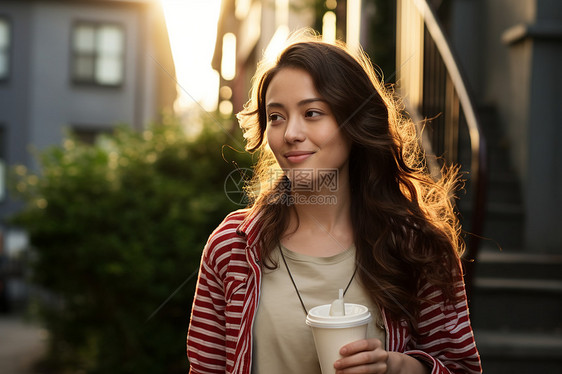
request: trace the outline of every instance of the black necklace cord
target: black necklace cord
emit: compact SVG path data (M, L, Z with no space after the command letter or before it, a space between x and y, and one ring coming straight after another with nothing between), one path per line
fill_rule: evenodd
M298 297L302 307L305 314L306 315L308 315L308 312L303 300L301 296L295 281L290 270L283 252L283 248L279 247L282 259L286 268L291 281ZM358 268L357 264L357 262L353 273L343 293L344 296L352 283Z
M356 265L353 273L352 276L349 281L345 289L344 290L343 295L344 297L347 291L351 285L357 271L358 267L357 263L356 261Z
M279 247L281 255L282 258L290 278L298 297L302 307L305 313L305 315L308 315L308 312L303 301L297 286L295 282L291 272L288 266L287 262L283 253L283 249Z

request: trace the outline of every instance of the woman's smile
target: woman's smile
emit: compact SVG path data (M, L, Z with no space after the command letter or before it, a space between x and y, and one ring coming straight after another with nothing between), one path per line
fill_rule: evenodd
M292 151L285 153L284 156L288 161L294 164L297 164L303 162L313 155L314 155L315 151Z

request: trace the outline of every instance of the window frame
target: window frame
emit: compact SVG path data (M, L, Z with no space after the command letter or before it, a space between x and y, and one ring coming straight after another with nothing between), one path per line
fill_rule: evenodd
M98 138L103 135L112 135L115 131L115 127L110 125L102 124L95 125L91 124L77 123L79 124L72 124L70 127L70 131L73 137L81 143L90 145L94 145Z
M3 165L0 165L0 203L4 203L7 199L8 193L8 180L7 182L8 174L8 168L9 168L7 147L8 145L7 137L8 133L8 128L6 122L0 122L0 163Z
M0 21L4 21L8 27L8 37L7 42L8 42L6 50L5 49L6 55L7 73L3 76L0 75L0 83L5 83L9 81L11 77L13 64L12 62L13 40L14 36L13 29L13 23L11 18L9 15L0 13Z
M126 35L126 29L124 24L115 21L91 20L80 19L72 22L70 37L70 57L69 72L71 84L75 86L110 88L120 88L125 85L126 75L126 68L125 64L126 58L126 48L127 44ZM91 26L94 30L94 37L98 38L98 30L105 26L112 26L117 28L121 31L122 41L122 46L120 56L121 65L120 70L121 78L119 82L114 84L100 82L96 77L96 62L100 55L100 53L95 45L92 57L94 63L92 73L92 77L89 79L78 77L76 73L76 62L78 57L85 55L79 53L76 49L74 40L78 27L83 26Z

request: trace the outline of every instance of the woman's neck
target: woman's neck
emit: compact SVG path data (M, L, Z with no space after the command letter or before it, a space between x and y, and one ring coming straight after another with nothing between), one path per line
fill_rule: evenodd
M298 215L299 221L302 226L311 225L321 225L325 230L329 231L333 228L346 223L350 220L350 197L348 193L343 193L339 191L319 191L314 193L297 191L292 193L295 211Z
M288 248L294 251L315 256L328 256L343 252L353 244L353 235L350 212L351 200L347 179L339 182L337 188L333 191L327 188L316 191L293 191L292 195L294 204L291 212L288 230L282 239L282 243Z

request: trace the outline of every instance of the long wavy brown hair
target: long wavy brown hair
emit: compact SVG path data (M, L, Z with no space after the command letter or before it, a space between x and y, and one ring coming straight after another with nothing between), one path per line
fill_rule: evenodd
M384 86L366 55L361 52L352 54L342 43L332 44L325 43L310 35L305 38L301 36L287 46L275 61L262 61L254 78L250 99L238 116L250 152L259 151L259 156L250 190L256 192L251 209L260 211L261 239L261 258L268 260L288 227L290 208L280 197L291 193L288 178L274 171L279 167L266 143L265 135L267 123L265 100L266 91L272 79L280 70L288 67L302 69L311 75L317 91L329 104L343 133L351 140L349 183L351 187L351 217L361 283L368 291L374 302L396 321L407 320L413 331L417 331L416 321L422 300L419 295L420 288L428 283L440 289L448 302L457 302L454 282L460 274L459 258L463 251L459 225L451 201L458 180L456 169L443 170L441 179L436 181L429 175L414 123L403 115L401 107L393 92Z

